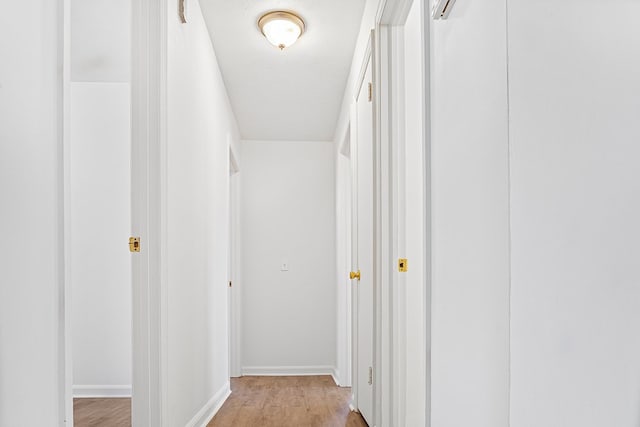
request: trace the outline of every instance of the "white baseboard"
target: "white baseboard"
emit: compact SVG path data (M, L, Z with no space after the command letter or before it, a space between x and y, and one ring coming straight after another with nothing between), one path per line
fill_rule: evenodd
M250 367L242 367L242 376L307 376L328 375L333 376L334 370L334 366L283 366L261 367Z
M231 394L230 385L228 381L207 403L187 424L186 427L205 427L213 418L220 409L224 403Z
M337 368L334 368L332 375L334 381L338 387L347 388L349 388L353 386L347 381L343 378L340 372Z
M349 407L352 412L358 412L358 411L355 406L355 397L353 393L352 392L351 397L349 404Z
M132 395L132 389L131 385L74 385L72 389L73 397L78 398L130 398Z
M340 387L341 385L340 376L339 372L337 368L334 368L331 375L336 385Z

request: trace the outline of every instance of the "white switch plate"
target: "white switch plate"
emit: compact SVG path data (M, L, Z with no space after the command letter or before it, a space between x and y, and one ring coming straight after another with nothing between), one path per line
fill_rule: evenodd
M288 264L287 262L283 262L281 265L281 271L289 271Z

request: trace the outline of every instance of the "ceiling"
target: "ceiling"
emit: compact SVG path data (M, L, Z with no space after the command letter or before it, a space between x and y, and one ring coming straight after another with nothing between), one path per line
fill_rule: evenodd
M333 139L364 6L366 0L200 0L201 5L227 89L243 140L329 141ZM282 51L271 45L262 35L257 26L258 18L270 10L293 10L305 20L306 31L296 44Z

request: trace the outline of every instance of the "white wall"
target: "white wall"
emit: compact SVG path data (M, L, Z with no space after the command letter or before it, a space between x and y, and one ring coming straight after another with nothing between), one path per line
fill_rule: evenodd
M504 427L509 423L509 212L506 60L506 6L504 1L479 2L471 0L457 0L448 20L433 21L432 32L431 84L432 90L432 268L432 425L439 427L455 426Z
M130 0L66 0L70 6L69 18L71 23L69 48L71 52L70 59L70 80L77 82L117 82L126 83L130 82L131 42L130 20L132 4Z
M74 396L94 396L130 395L132 354L131 337L131 261L127 246L131 226L130 103L129 65L130 61L130 1L84 1L72 0L70 4L69 53L70 71L67 149L68 215L68 268L70 285L73 374Z
M335 146L329 142L244 142L242 158L242 285L243 374L293 373L331 373L336 363L335 212ZM287 263L288 271L281 271L281 263Z
M62 60L59 39L58 2L30 0L17 2L4 2L0 20L0 127L0 303L0 426L60 426L63 420L61 386L63 382L63 357L60 346L63 277L62 212L62 179L61 100L62 76L58 67Z
M637 3L619 1L611 5L617 19L603 20L601 5L595 2L535 3L509 0L508 17L504 5L457 1L449 20L433 23L433 206L434 212L433 425L506 425L509 400L511 426L637 426L639 421L640 383L640 343L635 325L640 323L637 307L639 299L636 243L640 230L635 221L639 213L637 176L640 100L640 35L634 20L640 11ZM510 307L510 341L505 338L507 312ZM508 297L508 269L512 269L510 306ZM506 367L511 368L511 393L505 397L509 378ZM511 224L511 263L506 233ZM510 364L504 350L510 343ZM510 216L505 217L505 204L510 206Z
M523 0L509 0L509 64L513 273L511 306L512 316L511 348L512 352L511 426L637 427L640 423L640 272L638 268L640 256L640 184L638 162L640 158L640 2L618 0L605 3L579 0L530 2Z
M198 2L190 1L187 10L187 25L179 22L175 2L168 2L168 64L166 182L166 258L164 266L167 277L166 288L165 336L167 349L165 364L166 374L166 423L170 426L199 425L205 422L229 393L228 277L228 222L229 139L238 141L238 131Z

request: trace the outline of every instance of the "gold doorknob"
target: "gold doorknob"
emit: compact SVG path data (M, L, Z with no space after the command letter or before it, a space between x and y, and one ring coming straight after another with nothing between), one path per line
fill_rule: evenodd
M351 280L355 279L360 280L361 277L360 270L356 271L358 272L350 272L350 278Z

